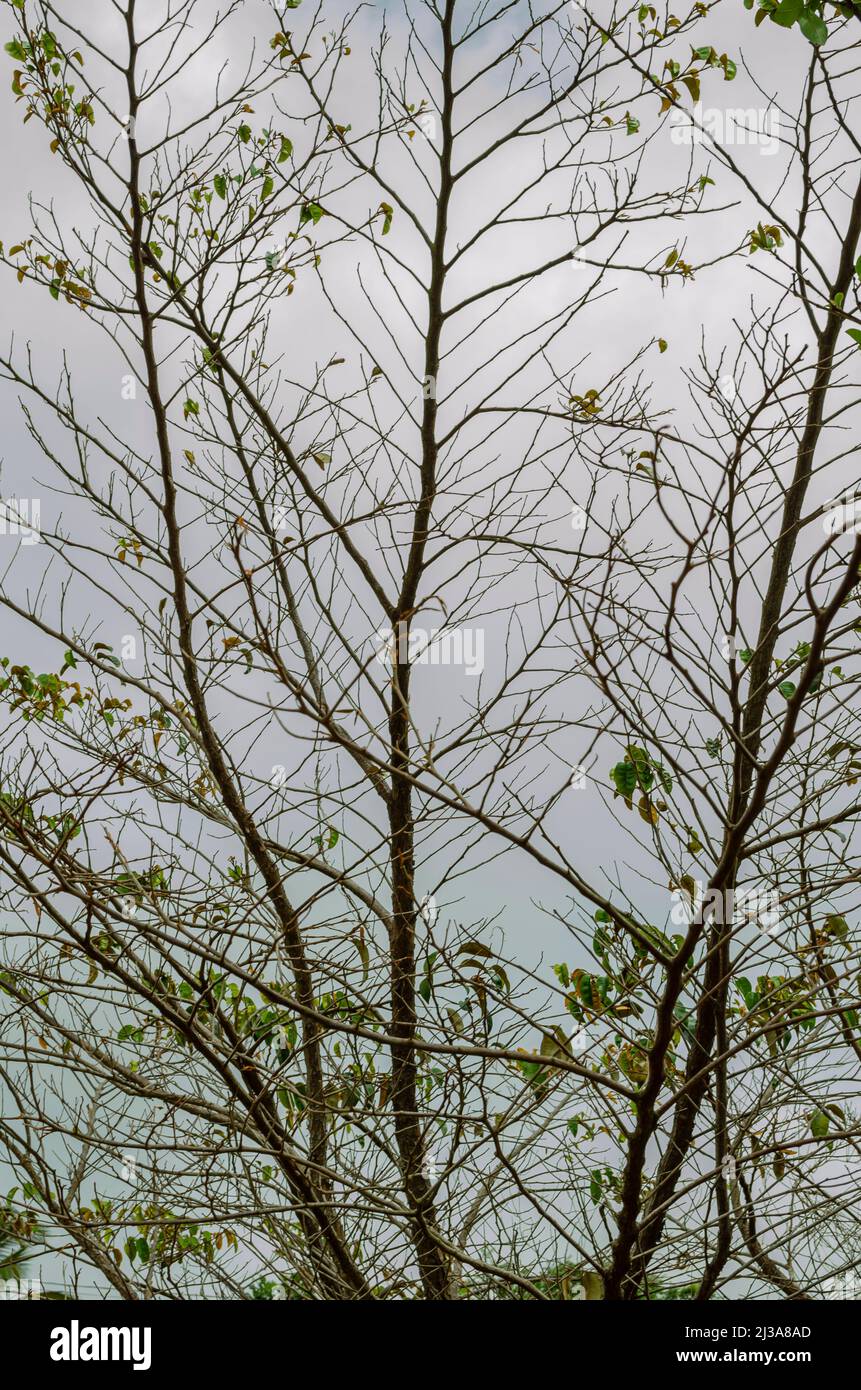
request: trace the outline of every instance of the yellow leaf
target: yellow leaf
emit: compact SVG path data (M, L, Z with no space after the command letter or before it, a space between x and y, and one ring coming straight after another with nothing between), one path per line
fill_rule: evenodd
M687 895L692 904L695 901L697 890L696 882L691 875L684 875L680 881L680 886Z

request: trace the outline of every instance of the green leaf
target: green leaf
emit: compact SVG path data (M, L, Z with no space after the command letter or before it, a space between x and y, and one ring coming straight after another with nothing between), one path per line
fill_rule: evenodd
M754 992L750 982L746 977L740 977L736 983L739 991L748 1009L752 1008L755 998Z
M780 26L790 28L799 18L804 8L804 0L782 0L772 15L774 22Z
M363 965L363 979L367 979L369 968L370 959L368 947L365 941L360 937L355 937L355 945Z
M264 179L261 196L264 201L271 196L274 188L274 182L270 175Z
M391 228L393 216L393 210L392 206L385 202L380 202L379 211L383 213L384 217L382 232L383 236L387 234Z
M824 928L827 933L836 937L841 940L845 938L848 934L849 928L845 918L840 915L833 914L828 916L825 920Z
M282 135L281 140L281 145L279 153L277 157L277 163L282 163L292 156L293 150L293 145L291 141L288 137Z
M220 174L215 176L214 183L214 188L217 195L222 199L226 199L227 191L227 179L225 175Z
M781 694L788 700L793 696L796 690L796 687L794 683L790 681L784 681L779 684L778 689Z
M625 761L616 764L611 770L610 775L618 794L624 797L626 801L630 802L637 785L637 777L635 769L632 763Z
M16 39L4 45L5 51L14 59L18 61L26 61L29 55L29 51L20 41Z
M510 994L511 990L511 986L509 978L503 966L496 962L490 967L491 973L498 988L502 989L505 993Z
M821 1110L817 1110L813 1112L810 1121L810 1129L813 1136L817 1138L823 1138L827 1135L830 1124L830 1119L827 1113Z
M245 122L238 128L238 134L239 138L242 142L247 144L251 138L252 132L251 128Z
M656 948L667 956L672 957L677 949L672 940L651 924L642 923L638 925L640 934L653 944ZM638 955L644 954L644 949L638 941L634 948Z
M665 781L665 775L659 765L654 763L645 749L637 745L629 745L626 750L627 758L634 766L638 784L642 792L649 792L653 786L655 771L660 773L665 790L669 790L672 786Z
M861 330L855 329L848 329L847 334L861 347Z
M315 203L310 203L303 206L300 215L300 226L311 220L316 225L320 220L324 214L322 207Z
M823 19L810 9L802 11L798 21L799 27L803 35L813 46L819 46L825 43L828 37L828 29Z

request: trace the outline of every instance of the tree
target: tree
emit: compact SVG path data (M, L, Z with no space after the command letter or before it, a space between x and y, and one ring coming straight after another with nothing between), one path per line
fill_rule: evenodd
M55 388L51 335L0 359L53 490L41 509L41 546L20 544L0 590L9 621L2 686L3 1073L12 1104L0 1132L13 1176L47 1232L122 1298L414 1299L823 1297L859 1236L853 1206L859 1055L856 830L859 563L848 430L857 412L861 192L851 56L856 8L764 4L718 43L721 7L482 6L446 0L380 19L333 4L259 7L190 0L93 6L9 0L12 93L55 200L32 199L26 229L1 254L28 305L51 308L66 352ZM771 74L786 68L777 94L740 61L742 45Z

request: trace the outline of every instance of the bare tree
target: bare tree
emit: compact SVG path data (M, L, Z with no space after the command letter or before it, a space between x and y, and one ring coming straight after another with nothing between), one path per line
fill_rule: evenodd
M674 15L661 7L436 0L373 22L363 6L111 0L92 5L7 0L15 108L50 164L17 243L0 249L39 330L0 354L38 461L41 513L7 500L2 737L2 1141L12 1182L7 1215L43 1241L71 1290L112 1289L124 1298L513 1299L824 1296L857 1265L859 1010L857 833L859 568L852 430L857 425L861 195L853 9L770 1L723 24L720 3Z

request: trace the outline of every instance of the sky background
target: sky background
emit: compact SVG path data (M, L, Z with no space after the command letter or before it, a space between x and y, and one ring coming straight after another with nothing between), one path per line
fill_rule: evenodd
M668 350L648 358L652 399L685 428L693 421L685 372L694 366L703 340L714 355L727 347L732 357L749 318L751 295L764 304L772 292L754 258L740 257L665 288L632 272L607 276L606 294L578 320L576 333L554 347L556 370L563 374L571 353L588 359L576 379L593 383L611 375L632 346L663 336ZM134 402L122 398L127 366L89 318L9 274L4 301L4 343L14 337L17 356L32 350L35 376L51 390L66 354L81 418L99 419L146 454L152 450L151 424L142 389ZM739 72L731 84L713 72L703 87L703 111L725 114L728 108L779 109L785 139L791 142L802 73L810 50L797 32L755 27L740 3L718 6L702 36L737 59ZM28 233L30 196L52 209L64 227L87 229L93 220L77 184L46 149L47 138L35 121L21 128L9 92L9 136L2 146L3 238L7 246ZM56 475L28 434L14 385L2 382L2 495L40 497L43 528L64 531L70 547L89 543L91 523L86 506L56 492ZM344 339L309 284L302 284L273 321L273 339L284 352L287 375L309 379L313 366L340 350ZM171 94L176 126L197 110L213 89L217 67L245 55L252 37L263 49L274 28L269 5L244 5L207 55ZM716 177L715 200L729 205L727 212L690 219L680 226L688 259L706 260L722 253L754 220L751 196L701 148L694 151L696 171ZM391 38L391 59L404 41L404 6L370 4L360 11L353 27L353 58L336 102L357 128L375 107L369 55L384 18ZM563 224L520 235L516 228L490 237L464 263L449 292L458 298L475 284L514 273L540 250L563 245L571 231ZM491 160L452 204L448 235L458 245L513 181L510 150ZM514 924L541 887L541 878L513 852L496 861L481 896L484 916L510 909ZM585 866L604 856L612 826L590 789L560 804L560 831L579 844ZM777 190L789 208L797 194L785 151L768 142L755 146L731 145L732 157L769 197ZM371 319L356 278L352 252L346 248L331 274L344 314L357 322L387 371L393 363L391 347ZM568 265L538 281L514 307L515 322L554 314L587 272ZM692 151L676 141L667 119L643 156L646 183L667 188L684 179ZM78 579L69 592L69 609L88 615L91 640L109 640L116 649L123 634L133 630L94 589ZM417 700L427 717L456 706L470 685L461 672L425 666L416 685ZM45 571L46 547L26 547L10 536L0 538L1 554L13 563L7 580L19 593L32 592ZM636 265L677 242L677 227L631 227L623 260ZM54 658L54 644L19 627L4 613L4 652L25 641L31 665ZM499 134L504 118L493 114L475 125L457 148L466 159ZM487 621L485 645L489 677L504 658L503 614ZM89 6L87 19L106 46L119 38L111 5ZM502 438L499 467L508 467L527 440L527 428L513 421ZM569 503L560 494L558 511L545 520L543 537L554 531L562 545L570 536ZM395 217L391 245L418 265L416 240L401 217ZM415 364L414 399L420 395L420 342L414 334L399 344ZM504 606L530 603L514 574L505 583ZM469 345L457 355L451 372L468 378L473 364ZM538 154L536 142L523 142L524 169L531 172ZM45 583L55 597L61 568L55 564ZM653 910L669 906L664 885L659 886ZM590 11L601 20L610 8L600 0ZM370 201L364 184L355 189L356 202ZM525 5L511 8L511 21L523 19ZM758 74L761 90L747 77L746 64ZM571 740L570 762L579 762L577 742ZM477 63L485 46L472 44L471 55ZM59 442L61 436L49 422L46 436ZM149 132L144 120L138 138L145 143ZM517 389L528 395L528 372ZM328 8L335 17L345 10L336 3ZM132 605L136 575L128 575ZM507 73L497 78L501 97ZM481 86L483 103L494 94Z

